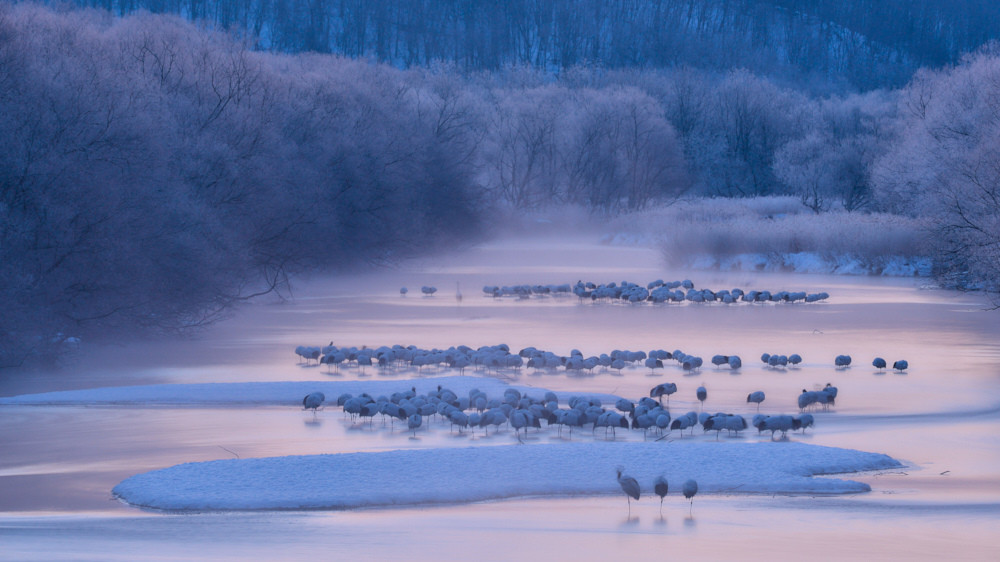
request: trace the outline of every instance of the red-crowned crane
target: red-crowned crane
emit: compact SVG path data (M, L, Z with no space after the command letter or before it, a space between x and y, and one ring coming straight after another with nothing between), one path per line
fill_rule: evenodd
M664 498L668 492L668 483L664 475L660 475L655 479L654 486L654 492L661 498L660 511L662 518L662 506Z
M696 494L698 490L697 482L693 479L689 479L684 483L682 488L682 492L685 498L689 500L691 505L689 511L689 516L693 507L693 498Z
M622 491L627 495L628 511L630 517L630 504L631 498L638 500L640 497L640 488L636 479L623 473L623 467L617 467L617 479Z

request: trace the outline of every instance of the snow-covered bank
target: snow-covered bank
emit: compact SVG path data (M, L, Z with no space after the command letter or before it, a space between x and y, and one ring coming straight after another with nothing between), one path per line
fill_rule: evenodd
M850 253L792 252L780 252L760 253L749 252L740 254L720 255L701 253L678 257L673 265L690 270L749 271L760 271L782 273L815 273L831 275L873 275L887 277L928 277L932 275L933 262L930 257L910 256L877 256L867 257ZM642 246L653 247L664 243L660 237L651 237L640 234L620 232L603 236L600 243L612 246Z
M132 505L168 510L325 509L340 509L433 503L460 503L516 497L594 495L620 493L613 469L619 464L638 480L645 496L651 493L654 477L665 474L675 495L683 481L695 477L702 493L843 494L871 491L867 484L847 480L811 477L815 475L898 468L903 465L886 455L789 442L743 443L677 442L665 443L578 443L558 445L520 445L280 457L188 463L133 476L114 487L115 496Z
M848 275L869 275L895 277L930 277L932 273L932 262L930 258L913 258L902 256L881 256L873 258L864 258L853 254L824 255L813 252L767 254L751 253L720 257L707 255L694 256L688 259L684 266L693 269L702 270L784 272L799 273Z
M411 379L340 381L216 383L192 384L171 384L113 387L32 394L0 398L0 405L97 405L120 404L201 405L236 405L247 404L270 405L301 405L304 395L314 392L324 392L328 404L335 404L337 396L346 393L357 395L366 392L374 396L408 390L415 387L418 393L426 393L440 386L450 389L460 396L468 395L469 390L476 388L490 395L502 395L504 390L513 388L532 396L542 397L547 390L520 385L510 385L498 379L486 377L460 376L444 376ZM591 393L571 393L577 395L596 396L604 401L615 400L616 396ZM556 393L562 401L568 400L570 393Z
M672 265L691 270L798 273L844 275L867 275L891 277L931 277L933 264L930 257L912 257L895 255L867 257L850 253L829 254L816 252L773 252L769 253L741 253L732 255L696 254L675 258L679 262ZM644 246L653 247L664 243L660 236L649 236L639 233L619 233L603 235L601 243L612 246L639 247Z
M794 197L758 197L745 199L710 198L685 200L669 206L655 207L611 221L599 242L608 246L660 248L668 266L689 269L758 272L774 272L905 277L929 277L933 266L926 240L927 223L920 219L883 213L863 213L834 210L815 214Z

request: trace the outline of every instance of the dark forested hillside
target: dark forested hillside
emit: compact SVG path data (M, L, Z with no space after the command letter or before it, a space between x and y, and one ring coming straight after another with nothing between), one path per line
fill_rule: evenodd
M902 85L918 67L947 64L1000 35L1000 3L990 0L519 0L500 1L466 0L74 0L77 4L108 9L119 16L139 10L172 13L245 34L262 48L288 52L317 51L369 58L402 66L425 65L435 61L448 61L465 70L494 69L513 64L531 65L551 70L585 64L609 67L667 67L681 64L723 70L741 66L757 73L816 83L820 87L870 88Z

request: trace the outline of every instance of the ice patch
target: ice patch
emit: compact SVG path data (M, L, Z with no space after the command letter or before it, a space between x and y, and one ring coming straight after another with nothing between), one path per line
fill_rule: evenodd
M698 481L700 493L845 494L871 491L867 484L848 480L811 477L815 475L898 468L903 465L886 455L790 442L734 443L676 442L577 443L553 445L521 445L390 451L386 452L223 460L183 464L130 477L112 489L115 496L131 505L168 510L340 509L436 503L461 503L519 497L599 495L620 493L614 470L619 465L639 481L643 496L651 495L653 480L662 473L667 477L673 495L679 492L680 484L691 477Z

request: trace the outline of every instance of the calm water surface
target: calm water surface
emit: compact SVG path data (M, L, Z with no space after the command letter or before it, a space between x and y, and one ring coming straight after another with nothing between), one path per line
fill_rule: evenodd
M518 383L553 389L604 392L637 398L658 382L675 381L681 389L670 401L675 413L697 408L694 387L708 387L707 410L754 414L744 399L751 390L765 390L764 413L794 413L797 393L831 382L840 389L836 409L817 415L817 428L792 440L887 453L907 464L903 470L851 476L872 484L873 493L848 497L698 496L691 514L683 499L668 497L661 516L658 501L643 496L628 518L621 498L525 498L477 504L352 511L167 514L138 511L112 499L109 489L132 474L180 463L224 458L516 443L510 431L475 438L434 425L414 438L397 428L355 426L333 407L314 415L276 406L207 408L98 406L0 406L0 558L13 560L178 558L271 559L349 555L405 557L418 560L464 558L496 560L528 556L593 560L626 556L691 555L705 559L898 558L991 560L1000 552L1000 318L974 296L921 288L918 281L752 273L666 271L655 251L551 240L488 244L445 259L412 262L392 272L308 281L297 289L294 301L252 304L195 340L138 344L87 352L61 370L0 382L0 395L129 384L301 380L399 379L430 375L308 367L296 363L296 345L415 345L430 347L507 343L513 350L530 345L565 354L575 348L588 355L619 349L679 349L708 358L717 353L742 355L745 367L737 374L708 365L692 377L671 366L653 376L643 368L575 377L530 372L503 375ZM663 306L589 305L572 298L497 300L481 296L482 284L647 281L688 277L701 287L828 291L833 298L817 305ZM764 352L803 355L801 368L773 371L756 359ZM907 374L878 373L869 363L875 355L911 362ZM851 369L835 370L832 357L846 352L855 358ZM547 431L531 439L554 446L566 438ZM419 286L434 284L440 289L432 299L419 296ZM572 439L595 439L583 431ZM764 439L749 431L744 440Z

